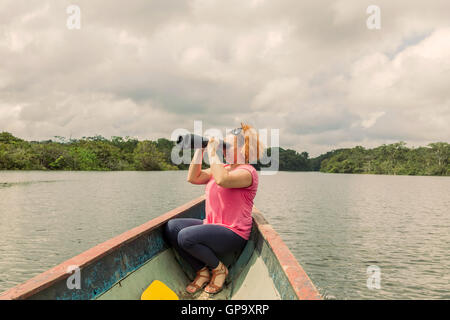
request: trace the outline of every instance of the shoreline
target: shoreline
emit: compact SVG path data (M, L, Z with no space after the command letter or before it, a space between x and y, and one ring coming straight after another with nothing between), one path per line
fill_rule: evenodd
M55 170L41 169L43 170L35 169L0 169L0 172L169 172L184 171L188 171L188 169L179 169L157 170ZM326 172L315 170L278 170L276 172L304 173L316 173L338 175L359 175L382 176L400 176L423 177L450 177L450 175L426 175L404 174L399 174L377 173L354 173ZM261 171L258 167L257 170L259 172Z

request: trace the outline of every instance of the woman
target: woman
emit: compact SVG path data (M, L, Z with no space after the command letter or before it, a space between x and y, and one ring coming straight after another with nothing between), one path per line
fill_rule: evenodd
M224 154L226 164L222 163L216 152L218 142L211 137L207 147L208 158L210 163L210 168L202 171L201 166L203 155L203 150L197 149L190 165L188 175L188 181L193 184L206 184L205 219L179 218L168 221L165 231L167 237L173 246L185 260L189 262L196 272L196 277L185 289L190 293L194 293L200 290L208 283L204 290L208 293L213 294L220 292L228 273L228 268L223 262L219 260L218 256L237 255L241 252L250 236L252 224L252 208L258 185L258 176L256 170L250 163L255 163L263 153L263 147L260 141L256 130L248 125L241 124L240 128L235 129L223 140L230 145Z

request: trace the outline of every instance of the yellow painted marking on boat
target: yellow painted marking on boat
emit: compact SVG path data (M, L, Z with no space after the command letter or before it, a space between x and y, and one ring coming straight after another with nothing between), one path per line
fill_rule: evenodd
M141 300L179 300L179 298L175 292L173 291L166 285L162 282L158 280L154 280L149 286L142 294L141 296Z

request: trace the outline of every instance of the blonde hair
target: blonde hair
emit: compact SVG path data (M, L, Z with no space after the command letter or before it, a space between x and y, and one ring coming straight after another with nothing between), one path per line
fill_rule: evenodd
M255 128L250 125L241 122L242 133L244 138L244 145L241 147L240 152L244 157L246 164L252 163L256 163L263 156L264 150L264 145L259 138L259 134ZM237 140L237 136L235 136L235 144L234 142L235 148L234 152L235 158L235 163L237 163L237 151L238 145Z

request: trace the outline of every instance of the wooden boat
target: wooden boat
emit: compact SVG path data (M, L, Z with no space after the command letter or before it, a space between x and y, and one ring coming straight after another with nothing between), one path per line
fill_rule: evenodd
M0 294L0 299L61 299L68 300L91 299L140 299L142 293L153 280L160 280L176 293L182 299L241 299L245 300L276 299L321 299L320 295L307 275L279 236L256 208L252 211L253 223L251 236L241 254L233 260L234 262L229 268L229 274L226 285L220 294L210 295L204 292L193 296L185 294L185 287L193 277L194 272L165 241L163 235L163 228L168 219L185 217L204 218L205 212L205 200L203 196L189 202L154 219L90 249L68 260L28 281ZM80 289L67 284L73 279L73 266L78 267Z

